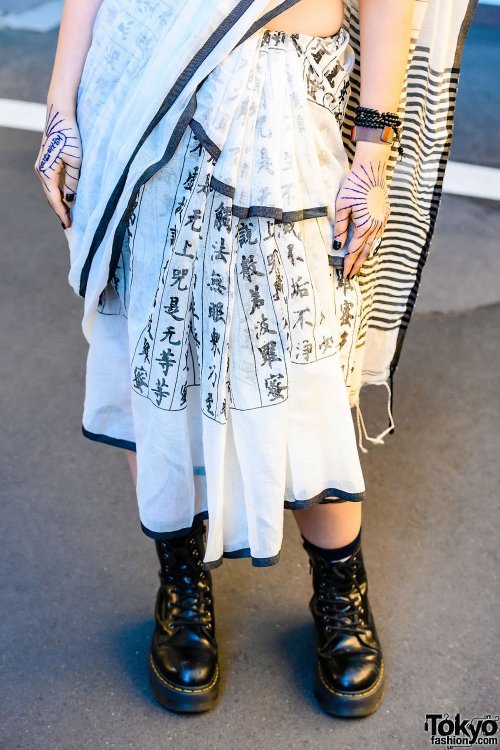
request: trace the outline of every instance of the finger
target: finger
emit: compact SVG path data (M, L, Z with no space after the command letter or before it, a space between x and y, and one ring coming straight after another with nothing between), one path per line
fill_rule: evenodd
M363 247L357 256L356 260L347 278L350 281L357 273L370 254L371 248L371 244L367 242Z
M349 244L349 249L344 257L343 274L344 279L347 279L349 277L351 270L364 246L364 241L357 240L357 242L353 244L353 239Z
M76 197L80 172L80 162L75 163L65 163L65 170L63 190L64 196L64 201L68 204L73 203Z
M379 251L382 242L385 229L387 221L386 223L385 219L381 224L380 228L375 232L373 237L371 240L372 252L372 256L376 255Z
M381 239L380 227L381 223L379 220L374 220L372 229L365 235L365 243L359 250L355 258L353 255L353 260L348 277L349 281L359 270L359 269L370 255L372 249L377 246L374 255L378 250L378 244L380 243Z
M54 173L51 177L40 171L37 166L35 169L42 184L47 201L58 217L64 228L68 228L71 224L68 207L64 203L62 199L62 193L59 187L59 177L58 173Z
M373 229L372 228L372 222L370 222L364 226L354 226L353 236L348 246L347 253L344 260L343 274L344 278L347 278L359 254L362 250L367 241L371 241Z
M382 239L382 235L378 235L373 241L371 244L372 246L373 255L375 255L379 250Z
M382 224L381 220L373 218L367 220L362 224L358 226L359 231L354 235L363 241L363 244L367 242L373 245L376 240L381 234L381 230Z
M343 248L347 237L351 212L350 208L341 207L336 208L334 231L334 247L337 251Z

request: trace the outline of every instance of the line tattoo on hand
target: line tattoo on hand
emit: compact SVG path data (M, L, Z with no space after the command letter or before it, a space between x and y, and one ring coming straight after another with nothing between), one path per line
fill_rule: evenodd
M348 221L351 217L356 230L355 234L358 241L354 244L357 249L349 252L358 252L364 242L370 240L374 241L386 222L390 211L387 184L385 178L385 164L380 161L375 164L371 161L366 165L362 163L354 166L346 178L338 197L336 224L339 231L335 235L335 240L343 242L347 236L348 226Z
M79 177L79 165L82 153L80 139L77 129L57 110L51 104L47 117L44 133L44 138L40 152L37 169L47 191L51 193L50 180L65 167L65 179L64 188L73 192Z

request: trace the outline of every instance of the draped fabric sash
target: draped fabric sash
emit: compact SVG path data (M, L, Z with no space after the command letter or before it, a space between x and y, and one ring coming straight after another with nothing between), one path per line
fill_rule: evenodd
M404 86L398 111L403 121L403 136L404 158L400 160L394 148L389 165L389 195L392 208L378 255L364 264L359 278L365 305L358 336L358 348L363 350L360 385L381 384L388 388L392 404L394 373L397 367L406 331L410 321L434 230L442 193L443 178L451 146L456 99L463 45L478 0L415 0L411 43ZM356 64L351 74L352 91L347 105L343 131L344 144L350 161L355 153L349 137L356 107L359 103L360 78L359 67L360 52L358 0L345 0L345 25L350 35L350 42L356 53ZM366 434L358 405L358 424L367 440L382 442L385 434L393 431L392 411L389 405L389 427L373 439Z
M204 0L103 0L95 21L92 42L83 71L77 99L77 117L83 143L83 162L77 199L72 209L73 226L67 232L70 251L69 281L75 292L84 298L83 333L89 342L100 294L116 268L129 216L139 188L170 159L197 107L196 93L205 79L234 48L298 0L219 0L215 3ZM404 123L403 138L404 158L396 163L396 153L389 164L390 198L393 208L378 255L366 263L359 276L364 302L358 345L363 357L359 387L369 383L388 385L391 394L392 379L415 302L438 211L444 173L450 149L462 47L477 0L416 0L406 78L399 111ZM345 0L345 26L356 56L343 130L344 147L350 160L354 151L349 136L355 108L359 102L359 17L357 0Z

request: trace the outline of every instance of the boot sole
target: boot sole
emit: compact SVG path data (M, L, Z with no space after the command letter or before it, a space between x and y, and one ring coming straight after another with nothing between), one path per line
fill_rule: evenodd
M382 701L385 686L384 671L384 662L382 661L379 675L373 686L364 691L357 693L346 693L335 690L327 683L321 671L321 667L317 663L313 688L314 693L321 707L329 714L341 717L362 717L372 714L379 708Z
M156 699L163 707L176 712L203 712L214 708L218 701L220 673L217 665L215 674L211 681L205 686L190 689L180 687L168 681L161 675L150 653L149 658L149 684Z

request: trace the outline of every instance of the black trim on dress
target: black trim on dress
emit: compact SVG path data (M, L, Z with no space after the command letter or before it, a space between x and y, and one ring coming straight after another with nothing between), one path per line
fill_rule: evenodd
M94 441L125 449L136 452L136 443L134 442L123 439L111 437L107 435L90 432L82 424L81 429L84 436Z
M284 501L283 505L284 509L297 510L306 509L318 505L350 501L361 502L366 499L365 493L350 493L334 488L327 488L310 499L291 501ZM251 558L252 566L257 567L265 567L277 564L280 556L280 552L275 556L264 558L253 557L250 552L250 548L242 548L237 550L225 551L221 557L216 560L201 564L206 571L221 566L224 558L234 559L245 558ZM135 451L137 446L134 442L111 437L103 434L94 433L88 430L82 424L82 434L87 438L104 444ZM140 526L144 534L150 538L157 540L173 538L187 533L191 527L187 527L167 532L157 532L147 528L140 520ZM209 520L208 510L203 510L193 516L193 526L202 520Z
M132 153L111 195L95 232L80 276L79 295L85 297L89 274L93 259L104 238L107 228L116 209L125 186L130 168L138 152L150 134L173 105L191 78L228 31L250 7L254 0L241 0L212 34L184 69L172 87ZM137 181L133 189L126 209L120 220L115 232L108 276L108 283L112 279L119 254L116 253L117 235L124 238L130 210L135 201L136 194L142 185L146 181L172 157L177 144L172 148L175 141L179 142L183 132L196 108L196 91L181 116L168 143L163 156L159 161L149 167ZM277 15L296 4L300 0L285 0L281 4L257 20L235 46L239 44ZM184 123L187 111L191 111L194 102L194 108L187 122ZM182 133L178 132L181 122L183 126ZM203 84L202 80L196 90Z

